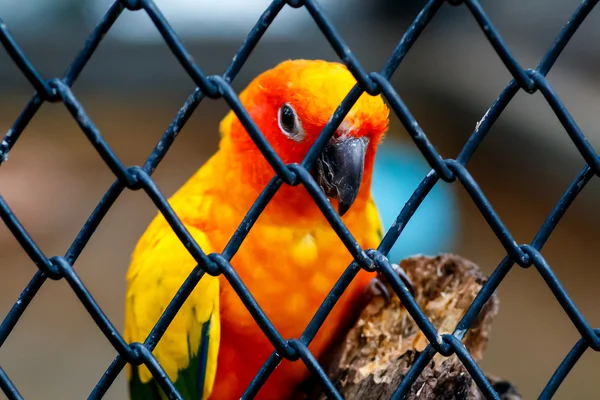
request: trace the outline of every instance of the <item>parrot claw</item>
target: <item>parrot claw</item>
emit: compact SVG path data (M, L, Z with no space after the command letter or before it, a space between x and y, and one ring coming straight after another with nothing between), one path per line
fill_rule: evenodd
M397 264L391 263L393 264L391 264L394 270L398 275L401 280L402 280L413 297L415 296L415 288L411 280L406 272Z
M371 280L367 286L367 291L372 297L376 297L380 296L385 299L386 304L389 304L392 295L385 284L386 279L383 275L379 274ZM392 264L392 266L399 277L404 283L410 292L413 297L415 294L415 290L414 286L412 282L404 270L397 264Z
M367 288L368 293L372 298L377 297L383 297L387 305L390 302L391 298L390 292L385 285L384 281L378 276L377 276L368 283Z

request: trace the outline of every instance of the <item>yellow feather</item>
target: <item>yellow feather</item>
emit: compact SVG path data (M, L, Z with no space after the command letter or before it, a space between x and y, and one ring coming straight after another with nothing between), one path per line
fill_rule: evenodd
M140 240L133 254L127 278L128 283L125 314L125 338L127 342L143 342L186 278L196 265L196 262L160 214L152 222ZM157 345L153 353L172 381L176 380L178 371L187 367L190 359L195 353L189 354L188 337L194 353L199 347L201 327L212 315L205 389L205 399L209 396L213 386L215 374L220 335L219 304L219 283L217 278L205 274L182 307ZM206 233L188 224L186 227L195 240L206 253L211 252L211 247ZM145 383L151 379L151 374L145 366L139 366L140 382ZM131 373L128 365L128 379Z

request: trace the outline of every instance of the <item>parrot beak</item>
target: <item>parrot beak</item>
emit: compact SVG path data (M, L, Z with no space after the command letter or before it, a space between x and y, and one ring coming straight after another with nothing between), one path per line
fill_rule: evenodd
M338 200L338 213L341 217L347 212L355 200L359 191L361 185L366 151L368 143L368 138L364 137L347 137L343 138L333 138L316 161L312 173L313 177L320 186L323 191L329 198Z

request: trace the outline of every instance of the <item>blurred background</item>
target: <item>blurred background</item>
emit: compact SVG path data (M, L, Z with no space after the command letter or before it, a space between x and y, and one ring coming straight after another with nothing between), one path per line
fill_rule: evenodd
M125 165L142 164L194 86L144 13L124 11L72 88L85 109ZM44 104L0 169L0 193L47 256L64 253L114 178L62 104ZM466 8L444 5L391 79L392 83L443 157L455 157L486 111L511 77ZM530 241L584 162L541 94L518 93L467 167L519 244ZM116 354L65 281L46 282L0 351L0 363L26 399L85 399ZM536 398L579 335L536 271L515 268L499 288L500 310L482 366L486 372L512 381L527 399ZM110 0L0 0L0 16L40 73L47 78L62 75L110 4ZM491 273L506 253L460 184L439 184L412 220L392 252L392 261L417 253L455 252L478 263L487 275ZM125 275L131 250L157 209L142 192L125 192L108 214L77 262L77 272L113 323L122 330ZM268 0L155 0L197 62L207 74L223 73ZM573 204L542 252L573 299L592 325L600 325L597 296L600 280L598 235L600 187L594 178ZM425 1L320 0L323 7L366 70L379 70ZM600 19L596 9L584 23L549 74L549 80L591 143L598 148L600 133L596 127L600 105L598 71L600 56L594 43L600 35ZM500 0L480 2L522 66L534 68L580 1ZM239 92L256 74L288 58L338 59L305 10L283 9L233 84ZM395 116L377 164L374 191L387 227L429 169ZM205 100L198 108L153 176L164 194L170 195L217 149L217 125L228 109L223 101ZM0 319L5 316L36 269L4 225L0 223ZM0 132L7 132L34 91L4 51L0 51ZM555 397L560 399L597 398L598 357L588 351L574 368ZM122 373L105 398L122 400L126 395L125 377Z

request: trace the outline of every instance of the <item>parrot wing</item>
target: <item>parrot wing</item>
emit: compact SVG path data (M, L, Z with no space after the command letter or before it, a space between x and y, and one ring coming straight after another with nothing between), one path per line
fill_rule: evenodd
M184 399L194 400L207 399L211 394L215 378L220 337L219 300L219 283L216 277L205 274L179 311L155 348L153 353ZM143 342L186 278L196 265L196 262L162 217L158 215L150 225L140 240L133 254L127 277L128 285L125 312L125 339L129 342ZM167 398L145 365L133 366L127 364L130 399L135 400L161 400ZM210 253L211 247L207 235L197 228L185 226L198 244L206 253Z

